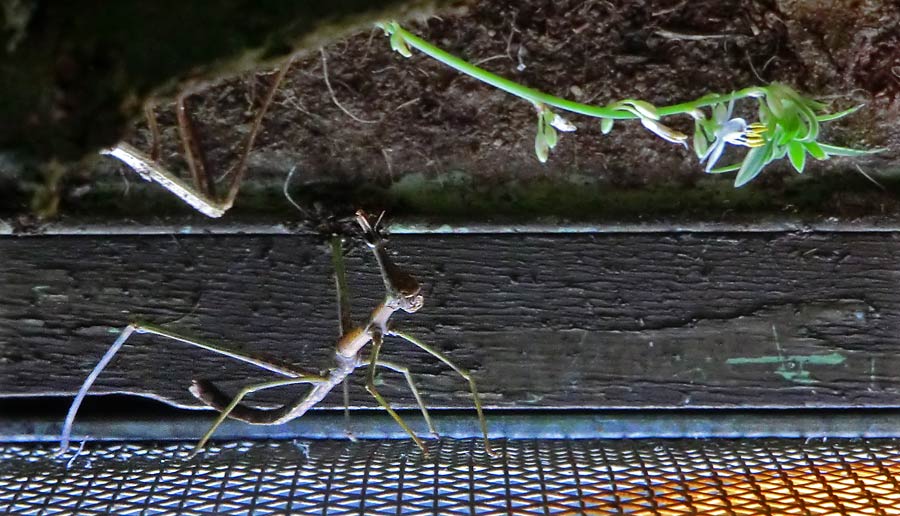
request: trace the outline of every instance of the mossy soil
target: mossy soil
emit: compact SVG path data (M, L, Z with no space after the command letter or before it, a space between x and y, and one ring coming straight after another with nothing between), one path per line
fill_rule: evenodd
M341 214L360 206L441 222L574 221L622 222L667 220L675 224L687 221L742 222L789 218L804 220L877 218L896 221L900 202L900 6L894 2L856 1L640 1L527 0L475 2L422 19L404 21L406 28L457 56L530 87L578 101L601 104L630 96L663 105L778 80L841 109L865 102L858 114L826 125L822 141L859 148L886 147L887 151L871 158L810 163L801 177L785 162L769 166L756 182L735 191L732 174L705 175L693 152L660 140L634 122L617 123L610 134L602 135L597 120L572 115L578 131L565 134L545 165L534 158L535 113L529 104L465 76L417 52L408 60L391 51L386 37L374 28L296 56L267 116L249 160L247 179L228 219L296 220L300 216L282 194L285 187L299 203L318 213ZM57 182L46 167L7 163L1 215L12 218L42 210L58 218L153 218L190 215L190 210L157 185L146 183L114 160L97 156L70 166ZM205 84L189 100L189 108L210 168L221 183L232 169L272 74L262 70ZM186 171L172 101L160 100L155 107L162 134L161 161L172 170ZM126 141L149 151L148 126L139 120ZM671 119L674 127L691 133L692 121ZM40 193L58 205L48 211ZM741 158L727 153L722 164Z

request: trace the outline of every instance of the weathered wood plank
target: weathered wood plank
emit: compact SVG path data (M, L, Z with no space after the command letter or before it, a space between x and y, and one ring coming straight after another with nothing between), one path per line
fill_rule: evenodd
M431 342L474 373L489 407L795 407L900 405L900 301L896 293L900 272L894 256L900 252L898 233L701 233L697 234L643 234L394 236L391 244L399 262L412 268L425 285L426 307L417 314L397 319L403 327ZM308 368L327 366L337 329L329 256L313 237L278 235L141 236L0 238L0 396L71 395L114 338L117 329L136 317L202 336L288 359ZM136 336L98 381L94 393L131 392L163 399L180 406L197 406L186 389L193 377L210 378L231 389L266 375L205 352L156 338ZM396 341L385 348L385 355L412 368L432 407L470 407L466 384L428 356ZM358 321L379 300L382 286L367 250L358 249L347 259ZM389 373L383 391L400 407L414 403L401 381ZM357 384L353 404L372 405ZM331 397L330 406L340 405L339 395Z

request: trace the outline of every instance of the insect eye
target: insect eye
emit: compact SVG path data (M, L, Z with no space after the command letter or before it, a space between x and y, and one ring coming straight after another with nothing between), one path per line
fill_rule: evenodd
M424 304L424 299L422 295L416 295L413 297L404 297L405 304L404 302L403 310L409 313L413 313L421 309Z

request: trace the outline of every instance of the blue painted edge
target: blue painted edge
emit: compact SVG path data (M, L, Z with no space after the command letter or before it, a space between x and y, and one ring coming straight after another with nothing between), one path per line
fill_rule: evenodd
M900 437L900 410L788 410L608 411L585 412L581 411L492 411L487 414L490 436L494 438L521 439L625 439L658 438L883 438ZM208 430L213 418L192 415L150 419L122 418L87 418L76 422L72 441L91 441L196 440ZM257 426L229 420L215 434L215 439L342 439L347 437L343 413L336 411L317 411L287 424L276 426ZM0 442L58 442L62 419L0 417ZM366 439L407 439L407 434L386 414L379 411L354 411L350 420L350 429L355 437ZM440 436L456 438L480 437L480 430L473 412L448 410L431 412ZM412 411L400 411L403 418L424 438L429 435L419 413Z

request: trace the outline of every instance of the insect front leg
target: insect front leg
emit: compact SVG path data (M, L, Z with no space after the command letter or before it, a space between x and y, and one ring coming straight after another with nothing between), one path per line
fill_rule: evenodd
M141 323L132 323L125 327L82 384L69 409L61 431L60 444L57 454L62 454L68 449L70 442L72 429L76 415L83 401L91 387L102 372L112 360L127 340L135 333L151 334L180 342L214 352L290 378L309 378L313 375L295 368L270 362L233 349L229 347L182 335L154 325Z

